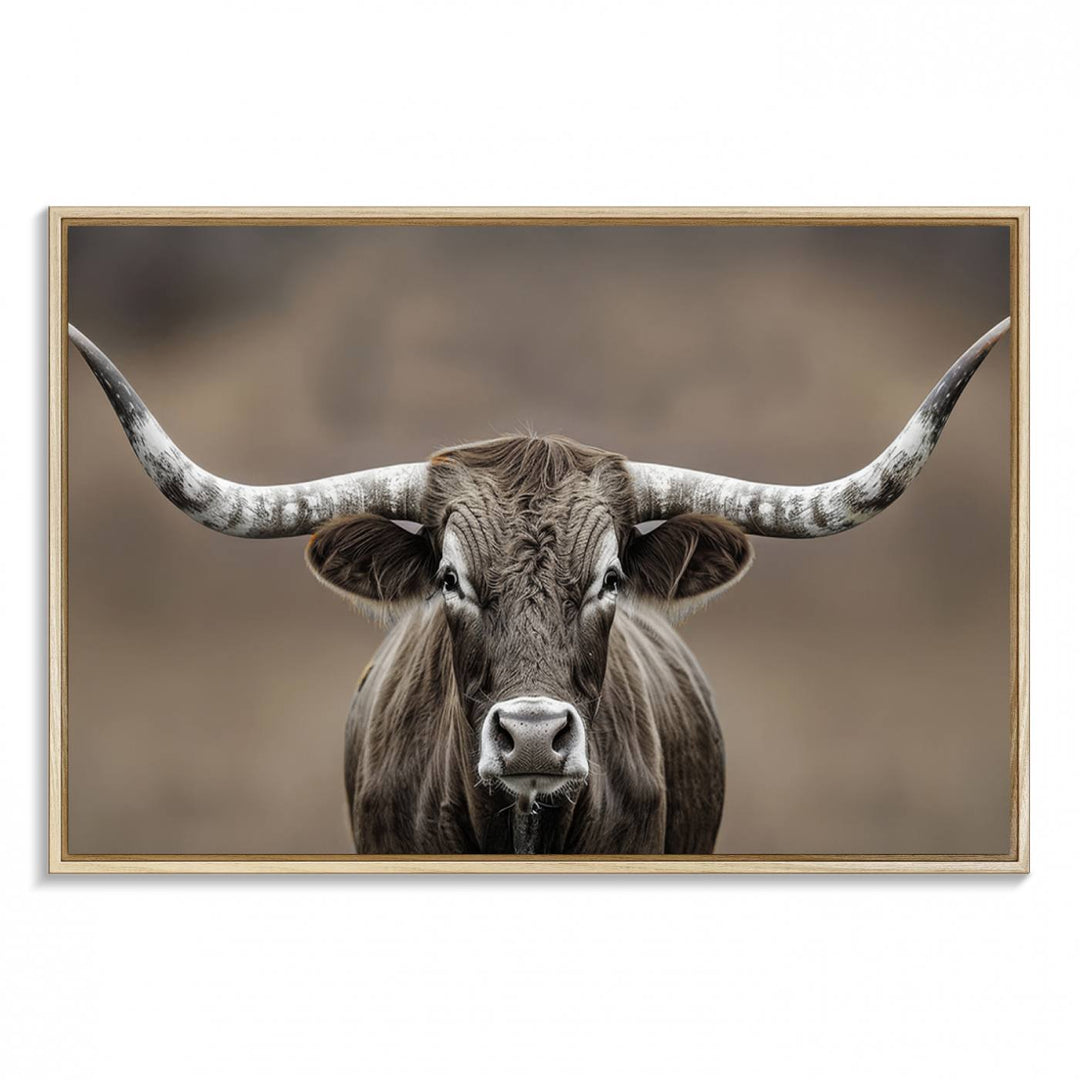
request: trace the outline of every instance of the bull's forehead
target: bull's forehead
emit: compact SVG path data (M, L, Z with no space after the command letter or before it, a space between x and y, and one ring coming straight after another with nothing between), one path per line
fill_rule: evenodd
M602 486L586 475L567 479L553 491L543 493L511 490L487 477L470 476L466 489L444 506L442 536L444 554L469 573L474 585L503 592L516 581L542 582L548 589L577 587L592 581L601 562L609 563L617 556L620 530L616 512Z

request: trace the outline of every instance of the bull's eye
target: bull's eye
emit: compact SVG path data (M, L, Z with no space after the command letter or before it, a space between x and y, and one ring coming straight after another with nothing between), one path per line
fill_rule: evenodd
M441 584L444 591L449 592L454 592L458 590L459 585L459 581L457 573L452 567L448 567L444 571L441 578Z
M610 568L606 573L603 582L603 592L614 594L618 592L619 582L619 576L618 571L614 568Z

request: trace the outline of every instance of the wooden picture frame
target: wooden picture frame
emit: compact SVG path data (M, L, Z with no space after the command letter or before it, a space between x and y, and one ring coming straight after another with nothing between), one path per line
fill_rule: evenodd
M49 869L56 873L591 873L1026 873L1029 868L1028 712L1029 558L1028 526L1029 212L1026 207L918 208L432 208L53 207L49 215L49 785ZM68 851L68 614L67 571L68 421L67 246L71 227L117 225L329 225L338 223L393 225L712 225L1005 226L1010 236L1011 393L1010 612L1011 811L1009 852L1001 855L739 855L638 857L546 855L518 856L394 856L134 855L78 854Z

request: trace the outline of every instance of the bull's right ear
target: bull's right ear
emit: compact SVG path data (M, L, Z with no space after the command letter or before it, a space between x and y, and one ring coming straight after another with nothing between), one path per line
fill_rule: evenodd
M431 592L438 563L434 551L424 531L412 532L385 518L365 514L340 518L330 522L312 536L306 551L306 561L313 573L327 586L347 596L371 614L382 618L392 614L394 606L418 599Z

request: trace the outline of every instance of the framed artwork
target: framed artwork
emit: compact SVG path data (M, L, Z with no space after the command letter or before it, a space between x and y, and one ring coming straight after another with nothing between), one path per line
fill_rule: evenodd
M50 215L50 866L54 872L1027 872L1028 858L1027 532L1028 218L1027 208L657 209L54 208Z

